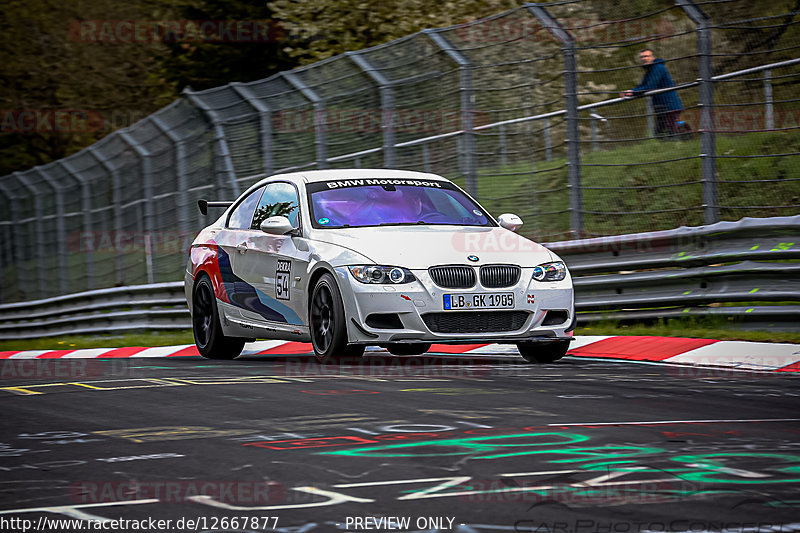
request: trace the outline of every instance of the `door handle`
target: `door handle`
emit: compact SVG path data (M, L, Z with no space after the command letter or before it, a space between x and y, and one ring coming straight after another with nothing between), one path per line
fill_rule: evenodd
M247 243L241 243L236 247L237 251L241 254L244 254L248 249Z

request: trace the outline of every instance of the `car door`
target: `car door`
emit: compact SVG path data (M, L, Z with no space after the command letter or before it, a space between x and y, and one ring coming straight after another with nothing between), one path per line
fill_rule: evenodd
M241 277L241 272L244 266L246 252L253 247L249 240L252 236L251 225L253 214L266 187L262 186L240 199L226 221L224 229L220 231L216 237L217 247L217 256L220 273L230 305L222 307L226 317L235 320L240 320L244 312L250 310L257 297L251 285Z
M261 222L272 216L286 216L295 228L300 230L299 201L297 188L293 183L280 181L267 184L254 213L247 242L248 249L240 255L236 274L255 289L258 305L251 306L259 316L250 315L252 319L270 321L270 327L280 330L294 331L305 324L304 280L310 254L304 238L290 234L284 235L268 234L260 229Z

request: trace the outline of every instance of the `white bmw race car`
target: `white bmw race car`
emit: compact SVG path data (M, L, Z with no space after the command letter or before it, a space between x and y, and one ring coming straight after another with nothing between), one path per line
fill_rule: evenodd
M566 354L575 322L573 283L564 262L548 249L514 233L523 223L516 215L504 214L496 221L472 198L452 182L437 175L407 171L352 169L302 172L270 176L253 185L234 202L198 202L204 214L209 207L226 207L222 216L199 233L193 243L185 277L185 291L191 313L195 340L200 353L207 358L232 359L240 354L245 342L261 338L311 342L318 361L325 362L362 355L367 345L384 346L394 355L419 355L429 350L432 344L514 343L527 362L553 362Z

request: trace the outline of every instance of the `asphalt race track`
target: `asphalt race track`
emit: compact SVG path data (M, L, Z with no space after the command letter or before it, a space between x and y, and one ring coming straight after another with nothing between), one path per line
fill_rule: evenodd
M371 353L356 365L320 366L308 355L251 356L232 361L209 361L198 358L73 360L2 360L2 436L0 440L0 531L81 531L100 520L128 520L104 524L116 531L409 531L603 533L686 531L800 531L800 389L793 373L761 373L567 357L554 365L532 366L511 356L398 358Z

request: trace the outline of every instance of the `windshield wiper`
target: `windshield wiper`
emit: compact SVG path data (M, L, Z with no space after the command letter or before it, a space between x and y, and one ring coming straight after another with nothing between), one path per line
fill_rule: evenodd
M420 225L429 224L429 223L422 220L415 222L401 222L381 223L377 225L379 226L401 226Z

